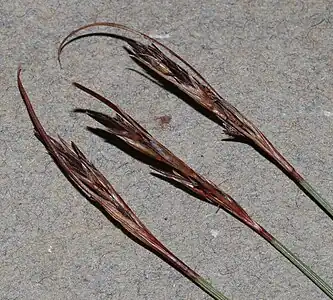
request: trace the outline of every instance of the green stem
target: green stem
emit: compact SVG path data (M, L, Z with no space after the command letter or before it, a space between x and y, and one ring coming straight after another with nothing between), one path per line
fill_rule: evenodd
M178 258L169 250L154 237L152 236L153 241L151 241L150 249L151 249L153 253L157 253L159 256L161 258L171 266L178 271L192 282L195 284L214 299L217 300L230 300L219 291L209 282L202 277Z
M290 251L277 240L274 238L270 241L270 244L282 254L305 275L314 283L331 299L333 299L333 289L322 279L305 264Z
M333 220L333 207L308 183L286 159L271 143L263 134L261 137L262 141L255 139L251 139L255 145L256 149L262 150L265 156L281 169L291 180L295 182L298 187L314 202Z
M302 179L298 181L298 183L300 186L313 200L332 220L333 218L333 207L316 191L306 180L302 178Z
M213 298L217 300L229 300L229 299L211 285L208 281L201 277L197 277L196 279L193 279L194 283L196 284L203 290L207 293Z

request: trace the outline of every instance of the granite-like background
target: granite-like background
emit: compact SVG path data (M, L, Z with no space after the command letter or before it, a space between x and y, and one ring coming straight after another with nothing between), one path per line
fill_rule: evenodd
M84 126L98 126L94 121L85 116L72 113L73 108L90 108L108 113L107 108L69 84L74 80L90 87L116 102L168 147L197 170L233 196L263 226L296 253L327 281L333 284L333 223L279 170L246 145L224 142L221 128L201 115L177 97L129 68L142 71L128 56L121 41L106 37L95 36L77 40L64 49L61 70L55 58L60 40L77 27L97 20L123 23L155 36L190 62L233 104L258 125L278 148L333 205L333 55L333 1L164 1L106 1L0 0L0 142L0 189L0 299L134 299L138 300L183 299L210 299L206 294L162 261L127 237L75 190L53 163L40 142L34 137L32 127L17 88L16 73L19 63L23 69L22 79L38 115L48 132L76 142L153 232L179 257L212 282L231 299L260 299L301 300L328 299L323 293L275 250L243 225L224 212L202 202L151 175L149 167L137 161L87 131ZM161 126L156 118L165 115L173 116L168 126ZM114 33L123 32L101 28L93 30Z

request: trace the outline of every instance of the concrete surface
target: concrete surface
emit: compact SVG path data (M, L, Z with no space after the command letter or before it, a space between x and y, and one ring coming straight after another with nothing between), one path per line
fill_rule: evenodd
M176 97L129 68L141 71L131 60L122 47L125 43L109 38L96 36L75 41L63 51L61 71L56 60L56 50L62 38L74 28L98 20L121 22L156 36L194 65L226 98L255 122L298 169L333 205L333 130L333 58L332 1L164 1L105 1L1 0L0 5L1 144L0 259L0 299L210 299L207 295L159 259L129 239L81 196L62 175L33 134L31 124L17 89L15 76L19 63L23 68L23 82L41 120L48 132L76 142L91 159L148 226L172 251L232 299L261 299L302 300L327 299L321 291L271 247L240 223L225 213L194 198L149 174L149 168L85 130L85 125L98 126L92 119L70 112L75 108L90 108L109 113L104 107L69 84L75 80L107 96L120 105L169 148L239 201L257 221L296 253L327 281L333 284L333 223L291 182L277 169L248 146L225 142L220 128ZM169 126L160 126L156 117L172 115Z

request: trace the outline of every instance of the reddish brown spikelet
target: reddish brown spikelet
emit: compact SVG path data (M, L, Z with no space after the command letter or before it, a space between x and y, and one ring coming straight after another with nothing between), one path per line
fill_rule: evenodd
M114 117L110 117L106 115L90 111L86 111L87 114L107 127L107 131L119 137L125 142L140 152L170 167L168 169L161 167L155 170L164 176L177 182L185 186L200 197L217 206L224 209L242 221L270 241L271 236L247 214L243 208L230 196L221 190L214 184L197 173L153 137L130 116L109 100L86 87L78 83L74 83L75 86L90 94L114 110L118 114Z
M103 175L85 156L73 142L69 145L59 137L59 141L53 138L46 133L35 113L28 96L24 88L20 77L21 69L19 69L17 75L18 87L35 130L36 135L44 145L55 162L71 182L89 201L96 202L100 205L111 219L117 222L124 231L131 237L139 241L148 249L154 253L159 255L162 259L186 277L192 281L216 300L229 300L225 296L218 291L209 283L179 259L158 240L140 220ZM119 120L114 123L115 127L119 124L116 130L119 134L123 133L122 128L127 129Z
M180 56L164 45L155 39L143 33L121 24L105 22L97 22L83 26L71 32L62 42L58 51L58 57L60 60L60 54L70 37L81 31L92 27L101 26L113 27L127 31L138 35L151 42L151 45L146 45L137 41L129 39L125 41L132 47L132 54L135 59L166 80L174 85L189 96L200 105L210 112L221 121L225 129L225 133L235 138L239 138L254 144L269 157L279 165L284 171L293 176L295 180L299 180L301 177L289 163L273 146L258 128L220 95L195 69ZM187 68L188 70L178 64L164 54L157 46L164 49Z

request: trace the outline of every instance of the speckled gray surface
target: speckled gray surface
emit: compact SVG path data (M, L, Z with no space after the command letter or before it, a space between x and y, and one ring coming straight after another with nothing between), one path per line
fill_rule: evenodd
M152 1L4 1L0 2L1 139L0 264L0 299L210 299L202 291L148 251L136 244L111 224L70 185L33 135L32 127L17 89L15 74L19 63L23 68L23 81L38 114L48 132L75 141L103 173L153 232L179 257L201 274L210 280L231 299L260 299L301 300L327 299L321 291L271 247L244 226L222 211L202 202L149 174L149 168L85 130L85 126L97 124L82 115L74 115L71 111L78 107L108 112L104 107L69 84L75 80L103 94L120 105L163 143L197 170L236 198L255 219L296 253L326 280L333 284L333 223L291 182L277 169L248 146L222 141L221 129L175 96L128 68L142 71L131 60L122 47L123 43L107 37L91 37L73 42L63 52L61 70L56 60L56 49L61 39L74 28L98 20L114 21L126 24L156 36L194 65L226 98L255 122L298 169L333 204L333 175L333 102L332 15L333 5L330 1L168 1L163 4ZM155 117L172 115L169 126L161 127Z

